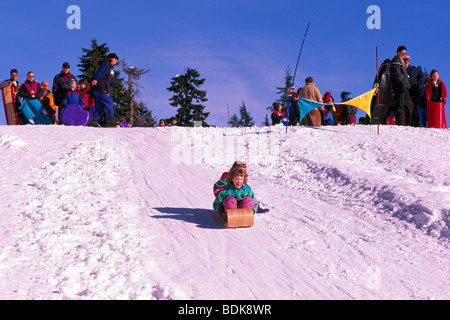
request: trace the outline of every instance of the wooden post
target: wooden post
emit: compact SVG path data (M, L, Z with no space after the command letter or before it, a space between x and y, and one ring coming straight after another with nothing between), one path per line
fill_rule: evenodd
M231 126L230 121L230 111L229 102L228 105L228 122L229 128Z

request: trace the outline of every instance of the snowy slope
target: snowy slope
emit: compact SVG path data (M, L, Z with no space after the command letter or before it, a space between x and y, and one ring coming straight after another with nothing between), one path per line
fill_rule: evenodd
M450 180L448 156L450 152L450 130L382 126L378 136L376 126L312 127L270 127L238 129L222 128L157 128L107 129L54 126L1 126L0 131L1 198L0 210L0 299L449 299ZM269 213L256 215L253 228L226 230L212 210L212 185L235 160L247 161L251 186L262 206L270 209Z

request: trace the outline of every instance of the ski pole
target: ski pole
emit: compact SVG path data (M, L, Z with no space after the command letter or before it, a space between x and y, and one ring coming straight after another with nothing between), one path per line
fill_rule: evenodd
M303 38L303 39L299 53L297 61L296 66L294 73L292 85L293 84L294 86L295 82L295 78L299 61L302 51L305 39L306 39L306 37L309 27L310 23L309 21Z

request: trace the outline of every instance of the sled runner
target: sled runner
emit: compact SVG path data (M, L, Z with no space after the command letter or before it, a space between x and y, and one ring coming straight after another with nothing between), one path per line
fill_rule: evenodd
M90 113L88 109L83 109L80 105L74 104L70 104L61 111L61 123L65 125L76 126L84 126L88 125L91 119Z
M227 223L227 228L244 228L253 226L254 222L254 214L253 209L249 208L251 209L228 209L226 210L224 215L221 215L222 219ZM225 218L225 214L226 216L226 221Z
M8 86L2 89L2 94L5 111L6 120L8 125L17 125L19 124L18 117L15 105L15 97L14 95L16 91L17 93L17 88L14 83L10 83Z
M41 124L47 125L54 124L54 120L52 119L50 115L42 104L38 99L24 99L20 107L20 111L21 111L23 116L27 121L29 123L34 125Z

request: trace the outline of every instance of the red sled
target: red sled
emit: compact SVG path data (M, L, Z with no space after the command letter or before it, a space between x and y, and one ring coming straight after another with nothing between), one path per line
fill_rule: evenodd
M17 88L15 84L11 82L8 86L2 89L3 102L5 111L5 114L7 125L18 125L19 123L17 112L15 104L15 95L17 92Z

